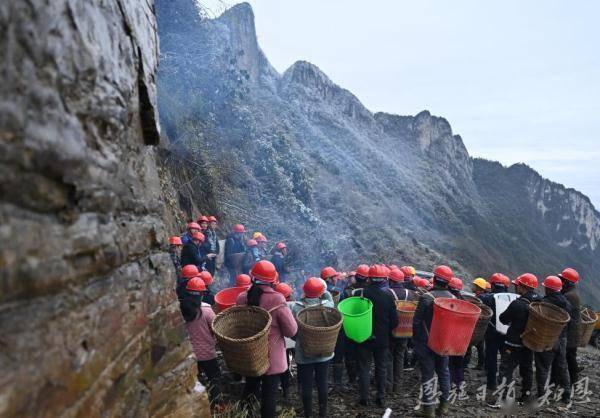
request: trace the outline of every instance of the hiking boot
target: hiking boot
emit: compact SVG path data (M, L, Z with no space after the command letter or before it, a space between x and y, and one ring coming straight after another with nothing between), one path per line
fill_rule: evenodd
M416 416L421 417L431 418L435 418L435 409L433 405L425 405L421 407L421 409L416 412Z
M384 402L383 398L377 398L375 403L376 403L377 406L382 407L384 406Z
M436 412L436 416L443 416L448 414L449 412L449 404L447 400L440 400L440 402L437 408Z
M493 407L497 407L497 398L494 394L495 389L487 389L486 392L486 397L485 401L487 405L488 406Z

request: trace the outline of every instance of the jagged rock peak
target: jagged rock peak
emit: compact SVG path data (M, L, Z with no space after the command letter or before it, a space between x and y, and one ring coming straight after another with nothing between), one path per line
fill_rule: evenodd
M307 87L319 89L325 87L333 87L335 85L324 72L315 65L307 61L299 60L290 66L283 74L284 83L297 83Z
M229 44L236 59L239 68L247 71L252 81L258 81L260 74L260 70L266 64L261 51L258 45L255 27L254 14L251 6L247 3L240 3L223 12L216 20L226 25L229 30Z

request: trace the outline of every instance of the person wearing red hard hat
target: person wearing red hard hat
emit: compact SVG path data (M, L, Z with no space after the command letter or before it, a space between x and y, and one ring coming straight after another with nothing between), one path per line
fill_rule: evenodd
M280 276L280 280L283 282L287 282L287 276L291 270L287 264L287 258L288 250L286 244L283 242L278 242L272 251L272 256L271 261L275 266Z
M255 240L257 241L259 254L261 259L264 259L269 255L268 250L268 240L265 235L261 233L261 234L256 237Z
M275 289L275 290L283 295L288 302L291 301L292 289L287 283L281 283L281 282L276 284Z
M205 267L214 277L216 270L216 265L217 257L220 251L219 238L217 232L217 220L213 215L208 217L202 217L206 219L206 227L204 230L205 240L202 247L207 259Z
M557 342L552 349L541 352L535 352L534 356L536 369L535 373L537 388L538 398L542 397L547 393L549 384L550 373L554 371L557 382L561 387L563 391L561 397L561 401L564 406L570 404L571 384L566 358L567 336L568 329L571 321L563 329ZM573 308L566 298L561 292L563 284L560 278L556 276L549 276L541 283L545 290L545 295L542 299L543 302L556 306L567 312L571 316L573 313Z
M234 225L230 234L226 238L224 252L224 263L229 273L230 279L230 286L233 287L235 282L235 277L242 272L242 264L246 248L244 240L245 228L241 223Z
M464 381L464 372L465 356L449 356L449 368L451 385L455 385L454 386L459 392ZM452 277L448 284L448 288L451 293L458 299L463 300L463 297L461 291L463 288L463 284L461 279L457 277Z
M243 394L244 403L249 406L252 396L260 400L262 417L276 417L276 399L281 376L288 368L284 337L292 338L297 332L297 324L292 313L285 300L284 296L274 289L277 273L275 266L270 261L260 260L251 268L250 275L253 285L245 292L240 294L237 299L237 305L243 305L258 306L268 311L271 316L271 327L268 335L269 361L269 367L264 375L254 377L246 377L246 381Z
M202 231L203 233L207 230L209 222L209 221L208 217L204 215L200 215L197 219L196 222L200 225L201 229L201 233Z
M179 277L181 270L181 251L183 245L180 236L173 236L169 238L169 254L173 264L176 271L176 277Z
M421 382L423 390L421 416L446 415L448 412L448 401L450 389L450 379L448 366L449 362L448 356L442 356L432 351L427 344L429 331L432 322L434 301L437 298L456 298L448 291L448 284L454 276L452 269L444 265L436 266L433 272L433 288L427 293L420 296L413 320L413 341L414 351L418 359L421 370ZM437 411L435 409L435 400L429 386L437 373L438 385L441 394Z
M207 290L206 284L199 275L190 279L186 284L186 290L187 296L180 304L183 317L185 321L185 326L197 361L198 373L198 378L204 373L209 383L208 387L209 399L212 402L217 402L220 396L219 380L221 373L216 354L216 343L214 335L212 331L212 323L216 315L210 305L204 302L204 298Z
M246 251L242 263L242 272L249 272L254 265L256 263L261 260L260 252L258 242L254 239L250 239L246 241Z
M304 411L307 411L304 416L312 416L312 394L315 385L318 393L319 412L319 416L323 417L327 416L328 391L328 373L330 361L334 356L333 353L325 356L316 358L306 356L302 348L302 335L300 332L296 337L295 360L297 364L298 378ZM321 305L325 307L333 308L335 304L330 300L324 300L322 297L326 290L326 286L322 279L315 277L310 277L304 283L302 287L303 295L301 299L290 304L291 310L296 319L300 311L308 307Z
M577 360L577 348L579 344L579 340L581 321L581 302L577 290L577 284L580 278L579 274L574 268L565 268L558 276L562 282L562 292L571 305L572 309L571 321L567 333L567 340L566 357L571 384L574 385L579 379L579 368Z
M529 306L531 302L539 301L540 297L535 291L538 285L538 281L536 276L530 273L526 273L521 275L513 281L516 291L521 296L512 301L504 312L499 315L500 322L509 326L506 335L506 339L501 358L500 375L499 381L506 378L506 382L512 382L514 370L518 366L522 380L521 389L521 397L517 400L521 403L529 403L532 399L531 391L533 380L533 354L531 350L523 345L521 337L525 329L529 315ZM491 395L488 400L488 404L496 404L491 400Z
M184 245L190 241L191 241L192 237L192 235L196 232L201 232L201 228L199 224L195 222L188 222L187 225L187 232L185 233L181 236L182 244Z
M204 282L206 286L206 290L203 296L203 301L207 303L212 306L215 304L214 298L214 294L211 287L213 283L213 278L212 274L208 271L200 271L199 276Z
M240 287L249 288L251 285L251 279L249 275L245 274L241 274L236 277L236 287Z
M202 247L203 242L204 244L205 236L200 232L194 232L190 240L183 246L181 258L181 262L183 265L194 264L201 270L203 269L206 261L207 260L206 255Z
M392 367L392 392L397 394L402 392L402 383L401 376L405 361L405 357L407 354L409 338L401 335L394 329L390 341L390 351ZM389 291L396 301L414 301L418 300L418 295L416 291L406 288L405 276L402 270L397 268L391 270L389 274Z
M503 273L495 272L486 283L486 291L478 295L479 299L492 310L494 319L488 325L484 338L485 355L484 356L486 375L487 400L491 404L496 402L497 396L493 395L497 387L498 354L502 352L505 344L506 336L496 330L496 303L495 294L508 292L510 281Z
M390 271L385 265L372 265L369 270L368 284L364 289L362 296L372 302L373 332L369 340L357 344L356 353L357 358L360 404L364 406L369 404L370 386L370 360L374 359L375 367L376 393L376 404L383 407L385 402L390 337L392 330L398 326L398 317L394 299L388 290L386 286Z

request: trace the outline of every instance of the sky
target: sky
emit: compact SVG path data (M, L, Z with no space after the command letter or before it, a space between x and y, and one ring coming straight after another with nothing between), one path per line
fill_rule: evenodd
M449 121L455 134L461 135L470 155L499 161L506 165L524 161L547 178L578 190L589 196L596 208L600 209L600 37L600 1L508 0L497 2L474 0L376 0L368 1L340 0L250 0L255 16L259 44L274 67L281 73L297 60L306 60L318 66L336 83L354 93L369 110L408 115L413 115L424 109ZM200 0L216 12L236 1Z

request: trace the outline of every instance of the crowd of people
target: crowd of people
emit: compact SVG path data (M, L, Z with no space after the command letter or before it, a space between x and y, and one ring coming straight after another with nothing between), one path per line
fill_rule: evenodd
M471 361L471 346L464 356L442 356L429 348L428 339L434 313L434 300L438 298L462 299L468 296L475 297L494 312L482 342L473 347L478 354L475 369L486 370L487 405L495 407L504 400L497 396L499 386L505 386L512 382L515 369L519 367L521 393L516 404L534 406L541 399L546 399L551 380L561 387L560 408L568 409L573 385L578 379L577 351L580 303L577 291L578 272L569 267L556 276L549 276L542 283L544 296L537 293L539 279L531 273L522 274L512 281L503 273L495 273L487 280L480 278L472 280L470 289L463 289L463 281L455 276L451 268L443 265L434 268L430 278L419 277L414 267L376 264L372 265L361 264L352 272L339 272L331 266L323 268L318 277L308 277L300 283L288 282L287 248L284 242L278 242L269 252L268 239L258 231L247 240L244 225L236 224L225 239L223 264L226 268L230 287L243 287L236 304L258 306L268 311L272 318L269 336L269 370L260 377L246 377L242 400L249 409L258 400L262 417L274 417L278 396L289 396L290 378L289 350L285 339L295 339L294 359L305 417L313 416L312 396L315 386L318 394L318 416L326 416L330 382L333 392L341 392L350 385L358 389L358 402L362 407L370 404L372 370L376 390L375 405L385 407L387 393L403 393L406 375L416 364L420 373L421 386L419 415L429 417L448 414L450 389L464 390L464 370ZM218 407L220 399L221 368L217 359L217 348L211 325L215 317L213 283L220 248L217 233L218 220L213 216L200 216L197 221L188 223L186 233L170 238L171 256L178 275L176 289L182 314L197 361L199 376L208 384L210 401ZM366 298L372 302L373 328L371 337L362 343L353 341L340 331L334 353L316 359L303 353L296 317L302 309L316 304L334 308L338 301L354 296ZM553 349L543 352L533 352L524 345L521 338L529 316L529 303L540 300L557 306L569 313L570 319ZM412 327L412 338L397 333L398 324L397 301L417 301ZM518 295L499 316L500 322L508 327L506 332L496 328L496 294L511 292L511 284ZM295 286L300 286L301 296L294 301ZM533 396L534 366L537 396Z

